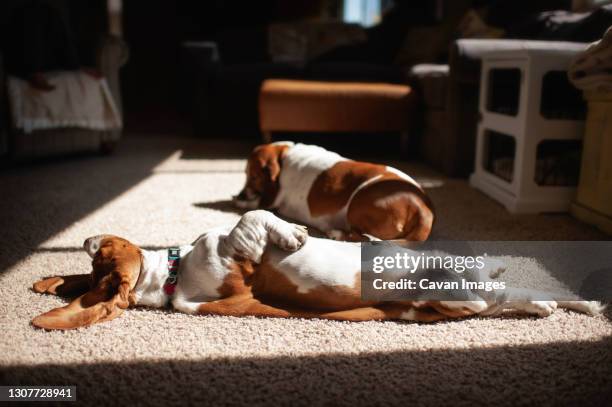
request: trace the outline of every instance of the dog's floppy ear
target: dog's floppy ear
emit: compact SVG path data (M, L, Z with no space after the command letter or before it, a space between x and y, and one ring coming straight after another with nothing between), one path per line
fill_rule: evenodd
M270 182L276 182L280 174L280 158L277 154L273 156L269 156L264 162L262 167L264 172L268 178Z
M88 326L96 323L110 320L120 315L130 304L130 292L135 287L140 271L142 256L139 249L122 238L108 237L101 243L92 263L93 267L92 275L93 284L90 290L74 300L66 306L54 309L34 318L32 324L37 327L47 329L71 329Z
M269 144L257 146L254 150L252 157L259 161L260 165L265 172L269 175L269 179L274 182L278 179L281 170L282 160L291 145L290 143L272 143L274 144Z
M255 149L258 164L261 169L262 176L261 183L259 190L261 197L259 207L266 208L272 205L278 192L280 187L279 180L283 158L289 146L282 144L266 144Z

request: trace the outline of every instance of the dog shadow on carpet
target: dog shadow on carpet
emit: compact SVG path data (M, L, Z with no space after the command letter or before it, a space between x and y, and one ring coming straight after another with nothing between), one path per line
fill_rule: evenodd
M220 200L216 201L206 202L193 203L192 205L197 208L218 210L219 211L240 214L238 215L243 215L247 210L240 208L236 207L232 200Z
M234 213L242 216L250 210L236 207L232 200L219 200L217 201L205 202L193 203L192 206L203 209L211 209L230 213ZM319 237L326 237L326 234L314 227L308 225L308 231L310 236ZM273 213L280 218L288 222L299 224L303 224L303 222L298 221L294 219L283 216L272 210Z

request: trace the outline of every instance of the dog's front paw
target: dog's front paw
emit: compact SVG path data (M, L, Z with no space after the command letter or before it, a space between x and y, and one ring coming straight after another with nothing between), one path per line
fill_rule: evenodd
M41 280L33 284L33 290L37 293L43 293L56 294L56 288L60 285L64 283L64 279L61 277L55 276L57 277L52 277Z
M564 308L584 313L590 315L597 315L602 313L605 309L606 305L601 303L597 301L561 301L557 303L560 308Z
M607 306L597 301L580 301L578 307L577 305L575 309L583 312L590 315L597 315L603 313Z
M307 240L308 235L307 228L304 226L290 223L286 223L279 226L277 230L275 230L274 239L275 244L282 249L288 251L295 251L301 248Z

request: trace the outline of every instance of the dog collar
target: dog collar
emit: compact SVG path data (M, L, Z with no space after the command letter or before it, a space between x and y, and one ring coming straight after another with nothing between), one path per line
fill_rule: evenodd
M164 291L168 296L172 296L174 293L176 288L180 259L180 248L176 247L168 248L168 255L167 259L168 269L168 276L163 287Z

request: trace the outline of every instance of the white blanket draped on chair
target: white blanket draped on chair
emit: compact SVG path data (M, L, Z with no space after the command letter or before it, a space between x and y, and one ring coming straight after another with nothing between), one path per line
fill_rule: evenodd
M56 88L50 91L42 91L34 88L26 81L13 77L8 77L8 88L10 108L14 127L28 133L37 130L70 127L76 127L97 130L110 130L122 128L121 117L105 79L99 79L80 71L59 71L46 74L47 81Z

